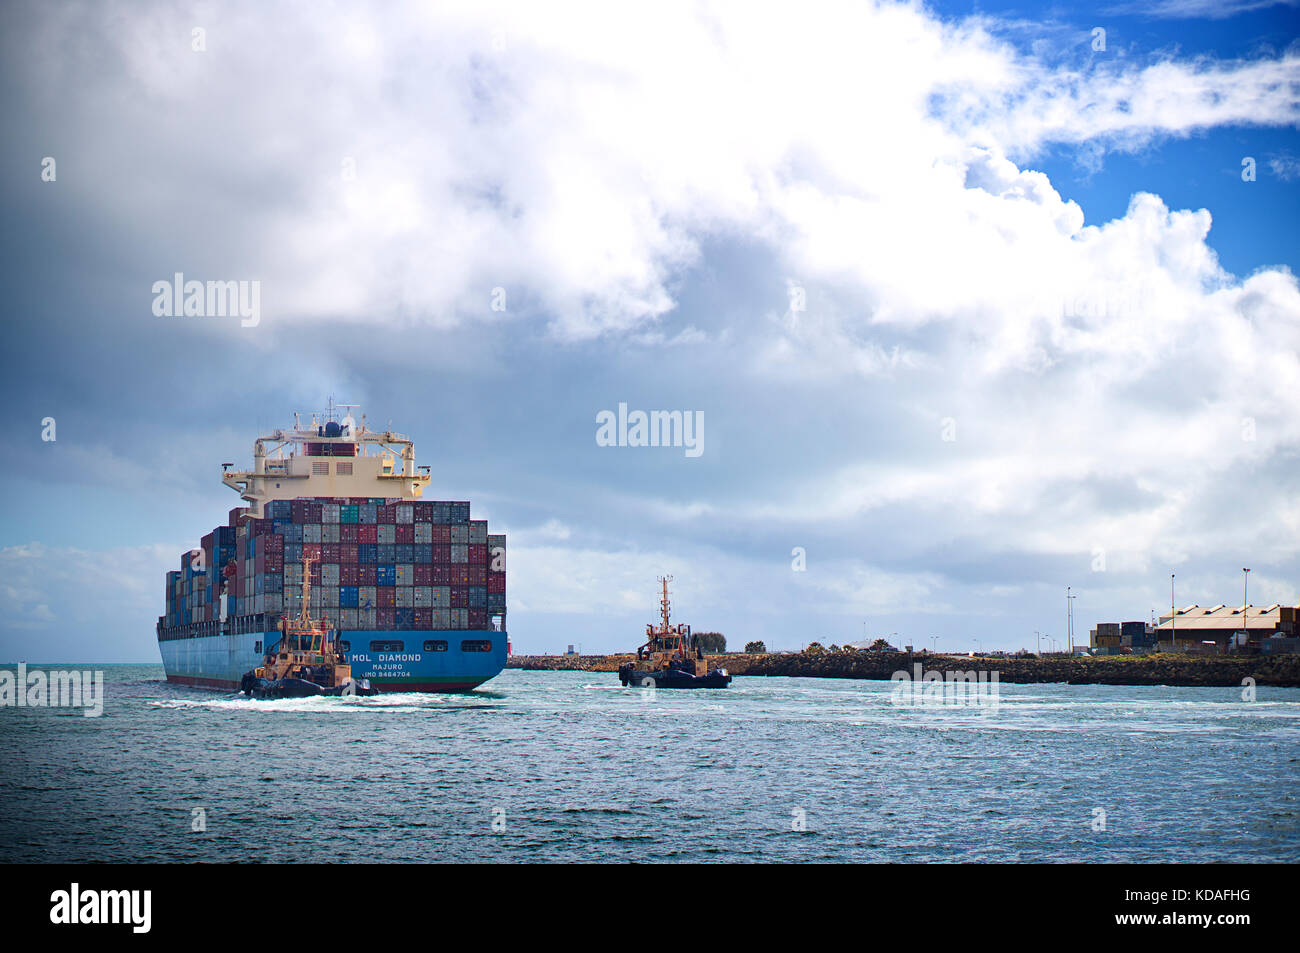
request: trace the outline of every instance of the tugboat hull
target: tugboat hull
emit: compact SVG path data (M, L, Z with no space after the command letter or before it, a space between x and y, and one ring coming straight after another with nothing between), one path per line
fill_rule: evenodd
M697 675L677 670L662 670L650 672L631 670L620 670L620 682L625 687L629 685L640 686L652 684L657 688L674 688L691 689L695 688L716 689L728 687L734 677L723 671L715 670L703 675Z
M273 680L258 677L250 671L244 677L241 684L241 690L250 697L262 699L273 699L324 696L342 696L346 695L371 696L378 694L378 690L370 685L369 680L359 680L351 679L346 683L330 687L325 687L305 679L290 677Z

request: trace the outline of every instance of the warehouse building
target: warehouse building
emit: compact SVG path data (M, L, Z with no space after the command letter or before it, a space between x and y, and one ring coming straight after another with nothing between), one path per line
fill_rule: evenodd
M1298 607L1275 604L1266 607L1246 606L1244 613L1242 607L1222 604L1207 608L1194 604L1162 617L1154 630L1161 650L1182 650L1191 646L1203 646L1218 651L1241 650L1267 652L1294 652L1300 650L1300 626L1297 622Z

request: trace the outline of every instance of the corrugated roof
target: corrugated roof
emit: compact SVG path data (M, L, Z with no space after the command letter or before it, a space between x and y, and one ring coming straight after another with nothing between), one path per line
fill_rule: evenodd
M1267 608L1249 606L1243 621L1241 606L1226 606L1222 604L1211 609L1196 611L1199 607L1192 606L1182 610L1173 622L1172 627L1176 631L1184 628L1193 630L1206 629L1239 630L1243 628L1275 628L1280 622L1280 607L1276 604ZM1166 619L1157 626L1157 630L1167 632L1171 629L1171 620Z

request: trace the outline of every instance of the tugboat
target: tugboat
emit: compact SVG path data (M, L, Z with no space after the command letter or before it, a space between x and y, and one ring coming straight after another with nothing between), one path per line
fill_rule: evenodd
M369 696L379 694L368 679L353 679L349 665L327 620L315 621L310 614L310 568L315 559L305 553L302 558L302 604L297 619L280 621L281 638L268 646L264 665L244 674L240 690L252 698L273 699L296 697L358 695Z
M619 676L622 685L653 685L658 688L726 688L733 678L725 669L710 668L688 625L670 626L670 602L667 587L673 576L658 578L662 588L661 603L661 622L657 628L652 624L646 624L647 642L637 649L637 660L620 665Z

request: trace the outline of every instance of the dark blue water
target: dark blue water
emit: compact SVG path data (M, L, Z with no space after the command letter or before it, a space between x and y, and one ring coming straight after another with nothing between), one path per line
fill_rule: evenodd
M1003 685L997 710L891 706L889 682L743 677L725 691L645 694L619 687L613 674L507 671L476 693L263 702L165 684L160 666L106 667L107 701L100 719L67 710L0 708L0 861L757 861L1286 861L1300 861L1300 689L1261 689L1252 703L1231 689ZM196 808L202 810L206 831L192 831Z

